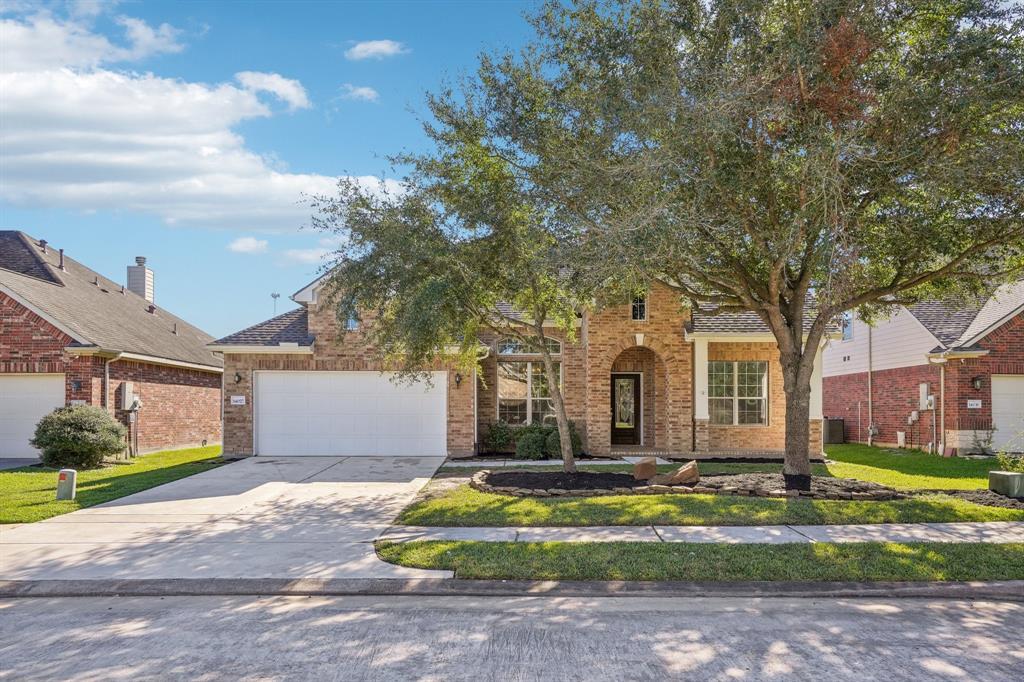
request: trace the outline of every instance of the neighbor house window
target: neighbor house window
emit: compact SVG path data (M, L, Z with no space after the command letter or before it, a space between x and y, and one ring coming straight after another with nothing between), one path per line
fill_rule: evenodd
M646 298L645 296L638 296L633 299L631 310L631 316L633 321L644 321L647 319Z
M540 355L539 348L532 346L517 338L502 338L497 345L497 353L500 355ZM545 344L549 352L556 355L561 353L561 344L557 339L545 338Z
M841 318L842 332L842 341L853 340L853 324L854 320L852 311L843 313Z
M767 424L767 362L759 361L711 361L709 365L709 398L710 420L712 424L739 425Z
M553 423L555 418L549 383L544 370L543 362L539 360L515 360L498 358L497 370L498 420L513 425L522 425L534 423ZM517 339L502 339L498 344L498 355L538 355L538 351L531 349ZM560 353L561 347L559 341L547 339L547 348L554 354ZM561 367L559 362L554 362L555 370L561 387Z

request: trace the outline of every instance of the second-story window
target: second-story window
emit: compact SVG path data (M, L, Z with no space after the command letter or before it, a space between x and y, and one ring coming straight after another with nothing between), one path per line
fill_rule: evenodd
M843 313L841 318L842 330L842 341L853 340L853 324L854 320L852 312L846 311L848 312Z
M346 324L346 331L357 331L359 328L359 319L356 315L352 315L347 318Z
M633 299L631 310L631 318L635 321L646 321L647 317L646 298L645 296L638 296Z

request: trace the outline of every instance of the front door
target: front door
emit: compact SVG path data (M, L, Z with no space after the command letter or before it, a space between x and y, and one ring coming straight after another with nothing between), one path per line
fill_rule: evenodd
M640 375L636 374L611 374L611 408L612 412L611 441L612 445L641 445L640 435L641 431L640 417L641 407Z

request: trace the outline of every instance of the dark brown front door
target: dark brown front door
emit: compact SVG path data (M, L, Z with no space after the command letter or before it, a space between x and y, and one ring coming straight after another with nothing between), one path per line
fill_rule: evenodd
M611 374L611 409L612 413L611 434L611 445L640 445L640 421L641 403L640 378L638 374Z

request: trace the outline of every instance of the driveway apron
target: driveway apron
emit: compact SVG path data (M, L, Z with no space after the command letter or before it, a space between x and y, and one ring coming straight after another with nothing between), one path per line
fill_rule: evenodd
M258 457L247 459L110 502L43 521L0 530L0 580L196 578L376 578L451 577L451 572L407 569L379 561L372 543L429 480L444 458L436 457Z

